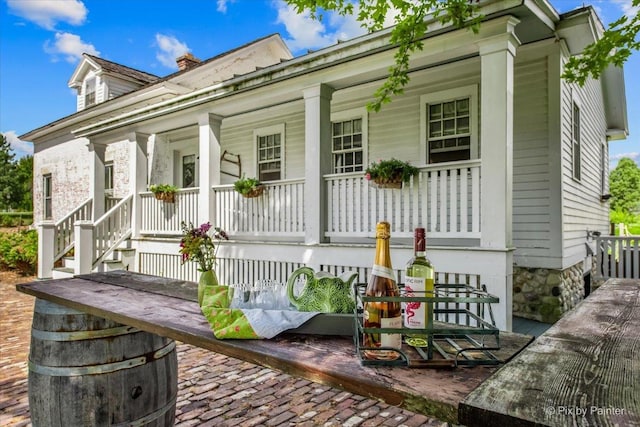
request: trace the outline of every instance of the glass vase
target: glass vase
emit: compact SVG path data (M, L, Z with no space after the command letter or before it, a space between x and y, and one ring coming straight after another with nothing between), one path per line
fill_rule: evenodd
M212 270L208 270L201 273L198 283L198 303L201 307L205 289L208 286L218 286L218 279L215 273L216 272Z

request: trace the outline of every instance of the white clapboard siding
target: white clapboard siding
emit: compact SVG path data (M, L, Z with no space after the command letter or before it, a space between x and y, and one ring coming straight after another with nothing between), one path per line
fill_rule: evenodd
M514 91L514 137L513 160L513 242L518 249L516 256L521 255L531 263L535 258L548 256L552 245L551 239L560 237L552 235L550 231L551 200L550 188L552 184L549 168L548 87L548 69L546 57L517 63L515 68Z
M608 205L600 202L601 190L601 146L606 140L606 120L601 85L598 81L588 80L583 88L562 81L563 92L562 101L562 173L563 205L562 209L564 265L570 265L579 262L585 257L586 228L603 232L608 231ZM572 138L571 132L572 118L572 99L579 101L581 116L581 177L580 181L573 179ZM604 167L608 167L607 161ZM606 176L608 180L608 170Z

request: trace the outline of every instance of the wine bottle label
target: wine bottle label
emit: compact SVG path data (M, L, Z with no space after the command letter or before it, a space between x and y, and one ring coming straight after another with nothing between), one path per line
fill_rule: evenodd
M396 279L395 279L393 270L390 268L374 264L372 269L372 273L370 274L382 277L387 278L395 282Z
M402 335L398 333L392 334L382 333L380 337L382 347L389 347L397 349L401 349L402 341ZM392 318L381 318L380 320L381 328L402 328L402 317L394 317Z
M404 313L404 325L409 328L426 328L426 303L418 301L409 302L403 303ZM426 282L425 278L419 277L406 276L405 281L405 296L410 297L425 297L425 282Z

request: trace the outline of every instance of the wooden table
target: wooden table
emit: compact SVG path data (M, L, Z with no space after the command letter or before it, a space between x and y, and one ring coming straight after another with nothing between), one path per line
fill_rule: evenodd
M19 291L51 302L115 321L138 329L214 351L219 353L376 399L446 421L457 422L458 404L468 393L499 369L493 366L461 367L454 369L415 369L404 367L362 367L355 353L353 337L283 334L271 340L219 340L215 338L196 301L196 284L127 272L95 273L68 279L40 281L16 286ZM507 360L532 341L533 337L505 332L500 334L501 350L494 353L501 359Z
M640 426L640 280L610 279L542 335L532 344L464 399L460 407L460 422L468 427L479 426Z

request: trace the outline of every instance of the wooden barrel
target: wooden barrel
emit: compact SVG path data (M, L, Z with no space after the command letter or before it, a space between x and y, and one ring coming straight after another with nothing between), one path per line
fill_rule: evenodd
M28 380L30 413L33 426L170 426L174 424L177 389L177 358L174 341L102 318L77 311L37 298L35 304L29 361L29 375Z

